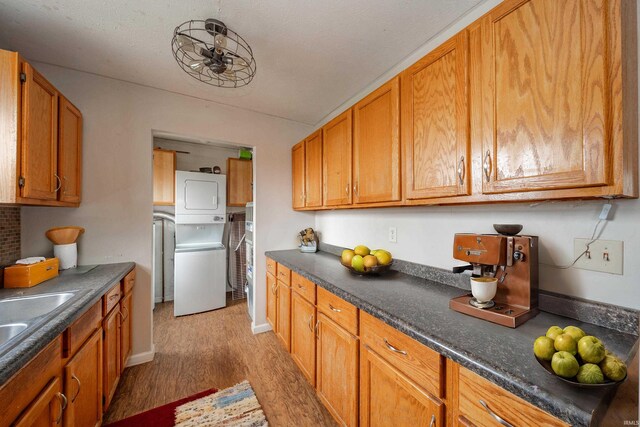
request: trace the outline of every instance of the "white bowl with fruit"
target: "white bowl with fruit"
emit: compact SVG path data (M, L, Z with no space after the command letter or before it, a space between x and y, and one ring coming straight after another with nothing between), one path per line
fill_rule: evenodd
M535 356L539 363L549 372L565 382L581 387L598 387L615 385L624 381L627 376L627 368L625 363L615 355L607 350L601 340L593 336L589 336L581 329L575 326L568 326L563 329L558 326L551 326L544 336L538 337L534 342L533 348Z
M352 249L344 249L341 255L341 264L354 273L362 275L377 275L389 270L393 262L393 258L390 252L383 249L371 250L367 247L363 245L359 245Z

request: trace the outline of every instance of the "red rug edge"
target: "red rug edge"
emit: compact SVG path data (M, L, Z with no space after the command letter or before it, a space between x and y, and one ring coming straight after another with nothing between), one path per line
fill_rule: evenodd
M173 402L166 404L112 423L102 427L142 427L146 426L161 427L173 427L175 424L175 410L178 406L197 399L217 392L217 388L212 388L198 393Z

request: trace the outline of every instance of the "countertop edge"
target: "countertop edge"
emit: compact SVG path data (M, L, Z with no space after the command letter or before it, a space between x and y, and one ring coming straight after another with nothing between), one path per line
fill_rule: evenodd
M558 405L558 396L551 396L547 393L537 388L535 384L528 383L520 377L515 378L507 372L483 360L478 360L462 351L456 350L455 344L428 335L421 331L417 330L405 322L396 318L385 311L366 302L346 291L321 278L302 270L294 264L278 256L278 251L267 251L264 255L270 258L351 303L362 310L439 353L466 368L485 378L544 411L564 421L576 426L588 426L594 414L584 411L574 406L574 412L563 410L571 401L562 406ZM424 279L425 282L440 286L450 286Z

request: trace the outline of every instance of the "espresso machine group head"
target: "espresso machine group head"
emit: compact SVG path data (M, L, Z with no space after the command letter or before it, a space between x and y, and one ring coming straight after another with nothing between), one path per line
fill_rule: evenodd
M449 305L451 309L473 316L509 327L515 328L538 313L538 238L534 236L518 236L495 234L461 234L455 234L453 248L453 258L470 263L470 265L457 270L472 269L474 277L489 277L497 279L497 289L493 301L488 304L478 304L470 293L452 299Z

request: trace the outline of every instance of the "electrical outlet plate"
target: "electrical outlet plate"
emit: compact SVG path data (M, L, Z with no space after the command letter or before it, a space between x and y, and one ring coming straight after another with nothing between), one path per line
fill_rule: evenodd
M389 242L396 243L397 243L397 228L395 227L389 227Z
M582 256L574 265L575 268L623 275L623 241L601 240L597 240L589 245L589 253ZM586 245L592 239L574 238L574 256L577 257L586 249Z

